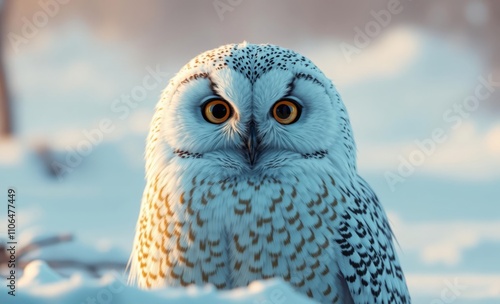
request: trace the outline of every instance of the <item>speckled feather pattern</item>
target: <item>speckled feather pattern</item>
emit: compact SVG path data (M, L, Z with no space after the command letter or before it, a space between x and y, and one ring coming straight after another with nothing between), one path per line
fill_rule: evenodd
M396 255L386 214L369 185L357 175L355 146L347 112L334 86L314 64L302 55L277 46L242 43L224 46L204 53L190 61L170 82L157 106L146 146L146 187L144 192L130 264L130 280L143 288L212 284L222 290L248 285L253 280L281 277L301 292L323 303L411 303L403 273ZM270 118L269 110L273 103L286 96L294 96L303 103L303 114L296 124L284 126ZM205 122L200 113L201 102L208 96L216 96L229 102L235 112L225 124L215 125ZM250 120L257 124L259 147L257 162L251 166L242 151Z

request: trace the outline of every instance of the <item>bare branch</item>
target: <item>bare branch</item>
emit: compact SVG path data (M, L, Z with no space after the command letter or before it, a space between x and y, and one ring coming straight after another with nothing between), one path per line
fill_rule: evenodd
M64 234L56 236L48 237L44 239L31 243L21 248L18 252L18 259L22 258L24 256L30 252L34 251L43 247L45 247L62 243L71 241L73 240L73 236L69 234Z

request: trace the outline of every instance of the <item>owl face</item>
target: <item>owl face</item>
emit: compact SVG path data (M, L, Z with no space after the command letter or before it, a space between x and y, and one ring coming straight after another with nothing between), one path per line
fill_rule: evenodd
M172 81L164 94L165 105L162 124L164 147L164 154L169 161L180 162L187 160L197 162L203 170L226 177L258 174L271 176L291 173L296 167L335 165L346 168L346 162L337 159L354 158L353 145L342 102L330 81L306 58L291 51L270 45L239 44L226 46L204 53L188 63Z

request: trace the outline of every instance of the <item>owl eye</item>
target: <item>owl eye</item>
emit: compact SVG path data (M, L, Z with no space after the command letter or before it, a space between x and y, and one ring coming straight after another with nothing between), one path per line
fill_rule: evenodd
M275 120L281 124L286 125L291 124L297 121L300 117L301 111L301 107L298 103L293 100L289 99L282 99L275 103L272 108L271 113Z
M212 99L205 102L202 106L202 113L205 120L211 123L216 124L220 124L228 120L231 114L231 108L227 102L223 100L219 99Z

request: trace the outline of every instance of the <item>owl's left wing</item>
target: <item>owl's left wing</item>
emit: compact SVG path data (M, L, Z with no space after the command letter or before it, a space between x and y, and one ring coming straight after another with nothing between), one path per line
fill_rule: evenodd
M340 216L337 228L338 232L335 240L338 244L337 255L337 260L341 273L345 280L348 288L355 303L411 303L410 298L403 273L393 244L393 235L386 214L377 197L367 182L358 176L357 184L343 185L337 185L341 191L341 199L346 202Z

